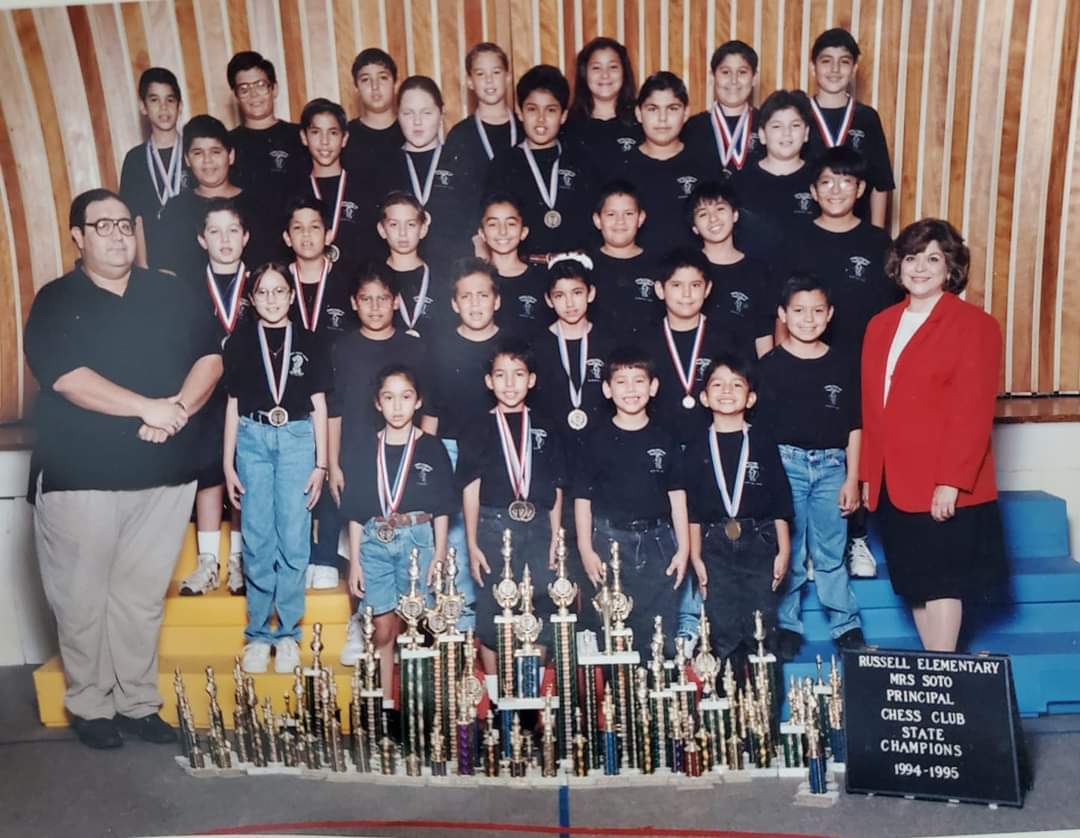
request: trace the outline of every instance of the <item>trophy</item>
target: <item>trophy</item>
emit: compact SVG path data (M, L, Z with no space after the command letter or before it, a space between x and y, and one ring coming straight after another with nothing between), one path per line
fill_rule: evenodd
M673 748L670 741L670 732L673 726L675 695L669 688L668 672L663 655L664 639L661 615L654 618L654 631L650 646L651 656L649 667L653 681L653 689L649 697L653 736L655 741L652 762L655 771L659 772L673 768L672 761Z
M272 702L270 696L265 696L262 705L262 715L263 725L266 731L268 743L268 762L273 765L280 765L282 762L277 721L273 713Z
M534 645L542 629L542 622L533 612L533 589L529 567L525 565L522 580L519 586L521 611L514 624L514 634L518 647L514 652L516 698L539 698L540 666L541 649Z
M463 698L458 707L456 745L457 767L458 776L474 775L474 755L473 751L475 740L476 708Z
M249 753L250 761L256 768L265 768L268 763L264 733L261 722L259 701L255 689L255 681L253 675L247 675L244 680L244 702L246 706L245 720L247 725L249 740Z
M761 708L762 722L766 727L770 743L775 740L778 733L778 714L779 706L776 699L779 692L777 688L777 658L771 653L766 651L764 644L766 633L763 622L763 616L761 610L754 610L754 638L757 644L756 654L750 655L748 659L753 671L753 683Z
M601 729L603 740L603 773L609 776L618 775L620 766L619 749L615 718L615 711L610 682L605 687L602 709Z
M545 697L545 703L542 716L543 729L542 750L542 777L557 777L558 767L556 748L556 737L555 730L556 726L550 687Z
M444 777L448 775L448 769L445 754L445 739L441 727L441 717L436 713L433 718L431 738L431 759L430 768L432 777Z
M806 710L801 689L798 687L795 677L790 676L788 692L789 715L788 720L780 724L780 749L782 753L783 765L780 771L780 776L802 776L806 768L804 743L806 731L805 722Z
M720 662L711 652L711 626L703 603L699 620L699 636L697 652L692 663L693 670L703 686L703 695L699 704L700 730L707 738L710 745L707 752L703 752L704 770L721 769L724 761L719 759L716 752L716 745L724 741L724 727L723 712L726 707L726 701L718 697L716 680L722 670Z
M233 675L234 687L233 730L237 759L242 764L250 762L248 744L250 740L250 734L247 722L247 704L244 686L244 676L241 665L241 658L237 655L234 659Z
M832 762L837 766L843 766L846 761L846 733L844 728L842 686L836 659L833 655L830 666L829 683L831 692L828 702L828 718L830 734L829 742Z
M485 776L490 777L499 776L499 772L501 759L499 739L499 735L494 725L494 715L488 714L483 741L484 764Z
M217 699L217 687L213 668L208 666L206 670L206 691L209 697L209 721L208 742L211 759L215 767L219 769L229 769L233 767L232 753L226 735L222 711Z
M697 686L687 678L687 660L685 652L685 637L676 637L675 642L676 654L673 671L673 678L668 688L674 693L675 711L682 724L685 726L692 723L697 714Z
M515 712L512 716L510 732L510 755L509 775L513 778L525 778L527 761L524 752L524 745L519 715Z
M191 769L201 769L206 767L205 754L200 750L190 704L182 677L181 669L178 665L174 672L174 689L176 696L180 738L183 755Z
M406 772L408 776L420 776L422 767L429 759L428 743L424 732L428 722L428 696L433 684L433 661L438 653L421 645L422 638L418 626L426 611L424 597L419 588L419 550L413 547L409 559L409 591L399 597L398 612L406 624L406 630L397 640L399 646L402 741Z
M364 733L363 744L369 766L372 759L379 751L384 730L382 726L384 697L381 684L381 653L374 648L375 631L373 609L369 606L364 608L363 621L364 648L360 661L363 668L363 682L360 696L362 700L361 709L361 721Z
M364 698L363 693L364 684L363 680L362 659L358 659L354 666L351 681L351 698L349 708L350 734L350 748L353 765L356 771L362 773L367 773L371 771L370 760L371 755L363 721Z
M558 711L559 753L563 760L571 760L576 729L575 722L578 703L576 616L568 610L577 600L578 586L568 578L566 566L567 554L564 529L559 527L556 541L556 556L557 566L556 579L547 586L549 596L557 608L557 613L551 616L550 621L552 625L557 692L560 698L560 707Z
M590 764L588 757L587 741L583 731L580 707L575 706L574 710L576 734L573 739L572 755L573 767L573 772L575 776L583 777L588 775Z
M640 732L637 747L637 764L643 774L651 774L654 770L652 747L651 719L649 705L648 670L643 667L639 667L636 672L637 709L638 717L637 725Z
M809 790L811 794L827 794L828 786L826 766L826 758L821 747L821 734L817 726L816 720L817 712L810 714L807 720L807 732L808 746L807 753Z
M502 539L501 554L503 561L502 577L495 587L493 593L497 603L502 608L502 613L494 618L497 634L498 692L501 697L515 695L514 682L515 659L514 655L515 619L513 611L520 599L520 591L513 575L512 562L511 530L504 529Z

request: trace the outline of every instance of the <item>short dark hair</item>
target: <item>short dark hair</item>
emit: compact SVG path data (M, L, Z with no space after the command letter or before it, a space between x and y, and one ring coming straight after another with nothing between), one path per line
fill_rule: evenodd
M276 71L273 63L256 51L247 50L236 53L230 60L227 66L227 79L230 89L236 90L236 78L239 73L254 69L260 70L265 74L270 85L274 87L277 83Z
M688 92L684 82L676 74L663 70L650 75L643 83L636 101L636 106L641 107L652 93L663 91L671 92L685 107L689 102Z
M150 67L140 75L138 86L138 95L140 100L144 100L148 94L150 85L156 83L171 87L177 99L182 101L182 95L177 77L171 70L160 67Z
M183 152L185 156L189 151L194 139L207 138L219 141L226 150L233 150L233 143L225 126L219 119L207 114L202 114L192 117L183 128Z
M626 123L633 122L636 86L633 68L626 47L618 41L608 37L597 37L585 44L576 57L574 93L573 101L570 106L570 118L576 121L584 121L591 117L594 104L594 99L587 80L589 62L597 51L607 49L614 51L618 57L622 68L623 79L616 98L615 109L616 118Z
M307 192L300 192L287 202L284 216L285 230L289 227L295 213L302 210L309 209L317 211L325 226L329 226L329 219L328 208L324 201Z
M375 283L383 285L390 294L396 298L400 292L400 284L395 275L385 269L386 264L373 261L368 261L361 265L353 274L353 281L350 296L354 298L359 291L367 285Z
M419 75L413 75L405 79L400 86L397 93L396 105L399 109L401 100L404 94L410 90L419 90L428 93L433 99L440 111L444 109L444 101L440 89L434 80L427 76Z
M410 192L395 190L387 194L381 204L380 212L379 216L380 220L385 219L387 210L392 207L397 206L408 206L414 209L423 221L426 215L426 211L424 207L416 197Z
M846 49L852 56L857 64L861 53L857 41L850 32L840 27L829 29L821 33L815 40L811 49L811 61L815 61L822 51L828 48L837 47Z
M494 293L497 297L499 293L495 271L492 265L485 261L476 257L463 257L452 262L450 274L451 278L452 296L456 294L458 283L466 277L475 274L481 274L489 278Z
M394 376L399 376L407 379L416 391L418 400L423 398L419 374L412 366L398 362L388 364L380 369L374 379L373 399L377 401L379 392L385 384L387 379Z
M642 369L651 380L656 378L655 366L651 356L640 347L634 344L623 344L614 348L605 361L603 377L605 382L610 383L615 373L625 369Z
M507 192L496 192L488 195L481 204L481 221L483 216L491 206L498 204L506 204L512 206L523 219L523 213L519 199L511 193Z
M884 269L887 276L901 285L901 263L904 257L922 252L933 242L937 242L945 257L948 273L943 290L956 294L962 293L967 284L970 254L961 234L947 220L930 218L917 221L903 229L886 252Z
M790 109L796 110L804 121L809 125L812 117L809 99L803 91L778 89L769 95L761 105L758 125L764 127L773 115L780 111Z
M591 277L592 271L581 261L571 256L571 258L563 258L548 268L548 282L547 291L550 292L557 282L564 279L576 279L582 281L588 289L593 287L593 282Z
M523 363L529 372L536 372L535 355L529 342L518 337L507 337L498 341L494 350L488 359L487 374L491 373L498 358L504 356Z
M697 270L708 280L710 274L709 263L704 254L699 250L689 247L679 247L666 252L659 262L658 269L655 279L662 285L667 284L678 270L685 268L691 268Z
M865 182L868 176L869 166L865 157L859 152L845 145L841 145L826 149L815 158L810 168L811 183L816 183L826 168L836 175L847 175Z
M358 74L363 67L372 64L381 66L390 71L393 80L396 84L398 72L396 63L388 53L381 49L373 47L363 49L356 57L352 63L351 72L354 83Z
M710 72L714 74L722 61L730 55L737 55L743 57L750 66L753 72L757 74L759 61L757 52L748 44L740 40L729 40L718 47L714 52L710 61Z
M734 373L747 381L750 391L754 392L757 388L757 366L755 361L748 356L738 352L726 350L716 354L707 368L703 377L703 388L707 388L709 381L718 369L726 367Z
M485 41L476 44L470 48L466 55L465 60L466 73L471 73L473 65L480 54L489 53L497 55L501 62L505 70L509 70L509 60L505 51L496 43Z
M339 104L323 97L319 97L308 102L302 109L300 120L300 130L305 131L309 128L315 116L321 114L329 114L334 117L342 131L347 131L347 117L343 107Z
M541 91L549 93L559 102L564 111L568 108L569 96L569 85L566 78L559 69L551 65L541 64L531 68L523 74L516 86L516 99L518 106L522 107L525 100L530 94L536 91Z
M730 206L732 210L737 211L739 207L736 191L729 181L705 180L698 183L694 188L687 203L688 216L692 223L695 212L703 205L722 202Z
M103 188L94 188L78 194L72 201L69 211L69 229L82 228L86 221L86 212L89 205L96 202L114 199L120 202L131 212L130 208L122 197L114 191Z
M264 276L268 273L272 271L279 273L288 282L290 276L288 267L285 263L278 261L268 261L256 267L250 274L248 279L247 292L248 295L253 301Z
M815 274L811 272L798 271L791 274L781 287L778 303L780 307L786 308L795 294L802 292L820 291L824 296L827 303L831 306L831 294L826 284Z
M210 198L202 215L203 229L210 214L217 212L229 212L236 216L241 226L246 232L249 228L247 219L239 203L233 197L223 197L219 196Z
M639 192L631 181L619 179L607 182L600 191L598 197L594 210L597 214L601 213L606 202L610 197L624 195L633 199L640 210L641 206Z

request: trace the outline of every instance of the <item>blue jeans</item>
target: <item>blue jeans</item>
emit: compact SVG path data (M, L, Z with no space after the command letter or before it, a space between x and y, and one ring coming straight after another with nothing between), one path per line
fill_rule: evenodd
M851 586L845 559L848 526L839 509L839 495L846 476L846 452L842 449L805 449L781 444L779 450L791 489L795 516L791 532L791 563L778 611L778 623L781 628L802 634L801 598L806 582L805 559L808 553L814 567L816 592L829 622L831 637L836 638L850 630L861 626L857 604Z
M476 623L475 612L476 590L475 583L470 574L470 564L463 515L460 511L450 517L448 531L448 546L457 549L457 575L455 580L458 590L465 596L463 613L458 625L460 632L475 627ZM454 440L442 439L450 459L452 467L456 470L458 455L458 442Z
M244 487L241 522L248 621L244 636L248 642L274 642L289 637L299 640L305 600L304 579L310 551L311 512L306 508L305 484L315 465L315 445L313 427L309 419L293 421L279 428L241 417L238 429L236 463L239 478ZM276 613L277 627L270 625Z
M427 576L430 565L434 557L434 535L431 523L417 524L395 528L392 540L388 543L380 542L376 535L378 525L373 518L364 525L360 551L365 587L365 604L371 607L375 616L395 611L400 595L408 593L410 585L408 572L410 552L414 547L418 549L420 578L418 589L428 600Z

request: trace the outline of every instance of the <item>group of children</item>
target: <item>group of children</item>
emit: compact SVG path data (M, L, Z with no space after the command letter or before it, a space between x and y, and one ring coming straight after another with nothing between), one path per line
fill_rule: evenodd
M555 532L564 527L582 595L582 625L591 623L590 589L604 581L610 544L619 544L624 588L636 603L629 624L641 645L660 615L671 653L676 633L692 637L703 602L717 655L739 655L761 610L775 651L790 659L801 645L800 599L810 571L838 646L864 642L845 556L869 557L858 512L858 354L867 321L901 294L884 276L886 203L894 182L877 113L850 95L860 50L849 32L823 32L812 48L815 96L780 89L753 108L758 55L742 41L724 43L712 57L715 105L689 119L686 85L671 72L655 72L637 90L626 48L609 38L596 38L579 55L573 96L562 72L545 64L526 71L516 86L516 110L507 106L509 63L500 47L485 42L468 51L466 71L477 108L442 139L443 99L434 81L417 75L398 82L394 60L378 48L361 51L352 68L362 116L349 123L340 104L317 98L303 108L299 126L276 119L274 65L255 52L239 53L227 68L243 124L232 131L207 114L179 126L180 88L168 69L144 72L138 94L152 134L125 159L121 190L136 216L140 261L198 283L219 323L226 369L216 399L202 414L206 447L196 506L199 560L180 592L197 596L219 586L219 530L226 491L234 518L227 568L230 591L248 596L244 669L289 672L296 666L305 589L338 586L338 545L348 543L348 592L375 612L375 641L389 676L409 552L420 551L424 591L453 546L467 608L462 624L475 627L486 669L493 668L495 602L490 581L504 529L513 533L515 575L527 564L538 591L554 576ZM341 662L354 663L362 648L359 622L353 617ZM542 619L551 606L542 595L533 603Z

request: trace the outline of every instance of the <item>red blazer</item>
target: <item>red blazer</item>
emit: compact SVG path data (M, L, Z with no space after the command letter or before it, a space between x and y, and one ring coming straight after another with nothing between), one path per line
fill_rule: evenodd
M869 322L864 341L861 367L863 424L860 454L860 479L869 484L869 509L877 509L883 479L887 482L890 502L904 512L929 512L935 485L947 485L959 488L958 507L989 502L997 497L991 436L1002 351L1001 331L995 319L947 291L904 349L895 368L887 404L883 404L884 382L888 352L907 301L884 310Z

